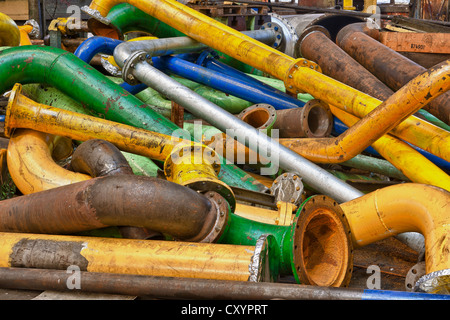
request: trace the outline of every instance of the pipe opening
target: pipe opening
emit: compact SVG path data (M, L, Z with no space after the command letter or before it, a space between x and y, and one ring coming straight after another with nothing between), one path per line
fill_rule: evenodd
M310 109L309 114L307 118L308 127L311 132L314 136L325 136L331 125L328 118L328 114L323 108L316 106L315 106Z
M294 236L294 259L295 267L301 283L313 285L338 287L343 286L347 286L350 280L352 271L353 263L352 244L350 236L350 229L343 213L335 201L325 196L314 196L309 199L303 207L299 217Z
M262 108L254 108L256 109L249 110L241 115L241 120L249 124L258 129L263 129L267 128L270 123L271 116L268 109Z

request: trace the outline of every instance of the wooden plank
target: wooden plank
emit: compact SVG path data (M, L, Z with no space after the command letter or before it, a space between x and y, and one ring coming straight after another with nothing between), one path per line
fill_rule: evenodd
M28 0L15 0L11 1L0 1L0 12L1 12L7 15L14 20L28 20L29 18L29 11Z
M380 42L392 49L399 52L412 52L431 53L450 54L450 33L425 33L403 32L381 32L380 37Z

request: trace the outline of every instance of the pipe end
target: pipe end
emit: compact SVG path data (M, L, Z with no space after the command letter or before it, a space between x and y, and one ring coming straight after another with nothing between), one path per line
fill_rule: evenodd
M294 274L300 283L312 285L331 287L347 287L350 281L353 269L353 246L350 234L350 227L343 211L335 200L323 195L316 195L307 199L302 205L297 213L297 217L292 226L294 228L293 241L293 269Z

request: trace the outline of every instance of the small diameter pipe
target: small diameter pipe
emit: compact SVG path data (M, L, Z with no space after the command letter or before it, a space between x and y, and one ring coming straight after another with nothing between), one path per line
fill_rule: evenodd
M378 30L367 30L364 23L356 23L347 26L340 30L337 37L336 42L341 48L368 70L394 91L398 90L409 81L418 75L426 71L426 69L412 61L378 41L374 39L379 32ZM423 108L448 125L450 125L450 95L447 93L440 97Z
M275 299L290 300L394 300L450 300L450 295L445 295L387 290L375 290L348 288L322 287L306 285L279 283L218 280L194 278L170 277L162 277L139 275L79 271L80 289L68 285L73 278L73 273L63 270L27 268L9 268L1 267L0 272L0 288L9 289L36 290L46 290L66 292L86 292L123 295L169 299L222 300L271 300Z
M13 87L16 82L24 83L41 83L51 85L65 93L99 116L116 122L165 134L170 135L180 128L170 121L154 111L141 101L108 79L102 74L85 63L74 55L59 48L35 46L23 46L0 51L0 73L2 77L0 83L0 92L5 92ZM266 190L266 187L239 168L229 164L223 164L221 168L220 177L226 184L256 191Z
M50 235L10 233L0 233L0 239L2 246L0 253L0 267L59 269L65 272L71 268L78 267L80 271L86 271L90 274L109 273L131 275L173 277L196 278L253 282L264 281L273 281L277 278L277 274L268 272L271 265L277 257L270 250L270 236L261 237L255 246L238 246L206 243L108 238L98 237Z
M234 135L240 141L246 141L246 145L253 150L259 152L264 151L271 155L271 159L273 164L269 170L273 170L277 164L287 171L291 171L298 172L307 183L312 185L320 192L326 194L340 202L353 198L361 196L360 191L346 184L323 169L303 158L291 150L279 144L250 125L244 122L185 87L181 85L170 77L153 67L145 61L145 57L148 56L146 52L135 52L132 57L128 57L127 63L134 60L144 57L144 61L140 60L136 63L132 69L133 77L140 80L175 102L182 106L194 115L203 119L223 132L230 134L232 129ZM117 59L116 53L120 46L116 48L115 54L116 61L120 65Z
M160 232L185 241L202 241L209 242L209 235L214 232L216 226L219 230L227 215L219 215L219 211L224 211L223 206L214 202L215 198L208 198L194 191L174 183L165 180L149 177L130 175L116 175L96 178L18 197L2 201L1 220L0 230L4 232L19 232L61 234L65 234L102 228L110 226L126 226L141 227ZM173 198L179 199L174 203Z

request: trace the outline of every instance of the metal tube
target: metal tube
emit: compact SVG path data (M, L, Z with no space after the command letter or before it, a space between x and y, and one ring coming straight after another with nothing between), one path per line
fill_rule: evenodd
M176 277L163 277L79 271L81 287L75 292L90 292L170 299L221 300L271 300L275 299L290 300L421 300L449 300L450 296L424 293L383 290L376 290L324 287L294 284L261 282L257 283L242 281L199 279ZM64 270L59 270L28 268L8 268L2 267L0 271L0 288L35 290L75 291L66 285L73 279L73 274Z
M174 27L200 42L257 68L279 79L283 79L288 90L292 92L299 90L308 92L318 99L337 106L359 116L363 117L380 104L379 100L358 91L318 72L319 66L304 59L296 60L246 36L178 2L171 0L158 1L148 0L134 0L127 2L150 14L156 18ZM394 133L403 139L412 143L443 158L450 157L448 151L436 146L441 145L447 146L446 140L450 139L450 133L412 116L402 122L394 129ZM111 7L123 1L120 0L94 0L89 7L82 7L85 11L101 19L101 15L106 15ZM123 56L115 56L117 61L125 61L127 54ZM431 140L441 139L443 143L431 143ZM209 31L207 34L203 32L206 27ZM421 125L417 126L418 121Z
M20 45L20 31L17 25L14 20L4 13L0 13L0 46L8 46L15 47Z
M208 198L192 190L174 183L157 178L131 175L117 175L92 179L14 198L4 200L0 204L2 208L0 229L5 232L19 232L65 234L113 226L128 226L143 227L187 241L200 241L206 239L213 232L215 227L221 229L226 219L226 208L225 215L219 215L219 211L224 211L223 205L218 205L213 198ZM173 198L179 199L174 203Z
M229 227L219 240L220 243L227 243L245 245L252 245L263 234L272 234L275 239L274 243L280 252L279 265L280 275L293 275L297 283L327 286L347 286L351 278L353 266L353 254L351 241L349 237L349 230L346 219L336 202L328 197L321 195L315 195L305 200L301 205L292 219L292 224L284 225L279 225L260 222L255 219L248 219L236 214L230 214ZM326 228L319 229L315 227L321 223L327 224ZM316 248L321 248L318 252Z
M0 51L0 92L5 92L13 87L16 82L24 83L43 83L51 85L83 104L89 110L109 120L169 135L180 128L169 120L160 115L144 104L138 99L108 79L102 74L83 62L71 53L52 47L30 46L24 46ZM265 186L260 183L236 166L225 164L221 166L220 178L227 184L257 191L267 190Z
M231 129L239 141L246 141L246 145L250 148L258 148L258 150L266 150L272 155L273 165L277 164L273 161L278 161L281 167L287 171L291 171L298 172L307 183L313 185L316 189L325 194L340 202L361 196L361 192L348 185L331 175L325 170L303 158L291 150L285 147L280 145L250 125L244 122L185 87L144 61L134 65L133 75L138 79L188 110L195 116L203 119L224 132Z
M7 153L8 169L12 179L19 190L24 194L28 194L45 190L73 183L91 179L91 176L81 173L76 173L65 169L56 163L52 155L55 148L60 144L65 145L68 139L62 137L27 129L22 129L14 132L10 139ZM71 148L71 140L69 142Z
M393 90L395 91L399 89L414 77L426 71L426 69L379 42L366 33L365 24L356 23L343 28L339 33L336 42L340 47L368 70ZM450 95L448 92L423 108L434 115L448 125L450 124Z
M208 243L105 238L99 237L48 235L9 233L0 233L2 248L0 252L0 263L1 267L36 268L57 269L66 271L70 267L78 267L80 271L87 271L92 274L101 273L112 273L124 275L134 275L176 277L228 280L255 282L264 281L274 281L278 277L277 273L270 273L269 270L277 257L270 249L270 236L261 237L255 246L239 246Z

